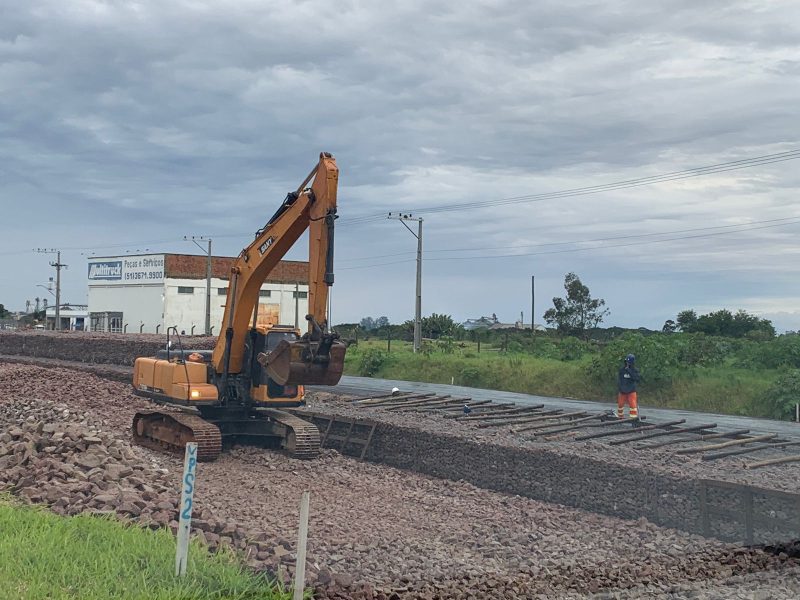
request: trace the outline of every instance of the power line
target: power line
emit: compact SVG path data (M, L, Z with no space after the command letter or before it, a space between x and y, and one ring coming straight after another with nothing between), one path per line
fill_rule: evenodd
M567 189L488 200L437 205L426 207L415 207L415 212L424 214L460 210L469 210L494 206L543 201L553 199L565 198L638 187L720 173L758 166L800 159L800 148L787 151L686 169L608 183ZM356 224L381 219L385 213L376 213L353 218L350 222Z
M720 231L695 235L680 236L660 239L642 240L628 243L577 248L562 249L528 253L456 257L425 258L426 261L480 260L485 259L527 257L534 256L578 252L592 250L602 250L682 240L714 237L756 230L787 226L788 225L800 224L800 218L790 222L783 222L739 229L731 231ZM348 270L365 269L411 262L411 260L400 260L373 264L339 268L339 270ZM588 241L563 242L566 243L588 243Z
M576 252L590 250L594 250L652 244L679 240L705 238L763 229L779 227L796 224L800 223L800 219L796 221L765 225L732 231L724 231L695 235L682 236L660 239L648 240L644 240L622 244L605 245L583 248L578 248L555 250L529 253L496 255L463 257L453 257L431 258L426 260L436 261L459 260L477 260L482 259L505 258Z
M649 176L596 185L489 200L438 205L414 209L416 212L425 214L476 209L573 197L632 188L720 173L752 167L800 159L800 148L787 151L731 161ZM181 239L172 239L145 242L141 241L84 247L80 246L62 247L62 250L92 250L152 244L178 243ZM386 212L341 218L339 227L367 224L384 220ZM242 237L248 234L213 234L217 238ZM8 256L13 253L1 253Z
M491 250L517 249L600 242L627 239L661 236L702 231L709 231L722 229L747 228L756 225L771 223L781 223L790 224L794 222L800 222L800 215L796 216L756 221L744 223L673 230L668 231L626 235L587 239L529 244L524 244L504 246L435 249L426 251L430 253L461 252ZM392 254L343 259L339 262L365 260L370 260L407 255L412 252L400 252ZM748 229L740 229L745 231Z
M473 202L418 208L414 209L419 213L446 212L457 210L463 210L541 201L586 195L632 188L680 180L757 166L800 159L800 149L791 151L718 164L634 179L610 183L535 194L525 195L495 200Z

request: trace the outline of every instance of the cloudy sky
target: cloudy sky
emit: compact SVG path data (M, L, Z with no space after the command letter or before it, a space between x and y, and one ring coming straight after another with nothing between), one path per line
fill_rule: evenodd
M572 270L611 308L608 325L659 327L681 309L743 308L773 319L780 330L800 328L799 159L775 161L631 187L607 184L800 150L800 4L794 1L674 0L647 2L406 1L402 3L238 0L206 1L0 0L0 302L15 310L44 294L52 257L31 252L36 247L63 248L65 301L86 301L86 257L148 250L195 252L183 235L213 235L215 254L236 254L326 150L335 154L341 171L334 322L386 315L395 323L413 316L415 239L400 223L382 218L390 210L414 212L424 218L423 312L447 312L459 320L494 313L502 320L530 319L530 277L536 275L537 322ZM558 193L593 186L588 193ZM301 247L290 257L305 258Z

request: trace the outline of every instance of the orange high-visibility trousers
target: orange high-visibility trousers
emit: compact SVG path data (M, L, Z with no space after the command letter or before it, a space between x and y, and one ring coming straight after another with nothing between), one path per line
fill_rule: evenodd
M618 393L618 399L617 397L618 405L617 414L618 418L624 418L624 408L626 404L629 406L629 414L630 418L638 418L638 402L637 393L636 391L628 393Z

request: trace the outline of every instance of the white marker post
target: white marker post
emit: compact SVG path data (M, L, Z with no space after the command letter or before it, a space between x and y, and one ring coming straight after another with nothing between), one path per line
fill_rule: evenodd
M177 543L175 572L176 576L182 576L186 574L188 558L188 547L190 535L193 500L195 485L195 475L197 463L197 443L191 442L186 444L181 497L179 509L179 522L177 534Z
M302 600L304 595L307 542L308 525L310 498L310 491L304 491L301 499L300 510L300 519L298 537L297 556L296 560L294 590L293 600Z

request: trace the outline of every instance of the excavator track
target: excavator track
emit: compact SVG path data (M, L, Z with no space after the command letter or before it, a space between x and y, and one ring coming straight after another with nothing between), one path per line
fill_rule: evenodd
M140 411L135 414L132 427L133 439L137 444L157 450L183 454L185 446L188 442L196 442L198 446L198 461L214 461L219 455L222 448L222 434L217 426L197 416L180 413L169 413L157 411Z
M289 413L271 408L266 413L284 432L282 446L290 458L303 459L313 459L319 456L321 447L319 430L315 425Z

